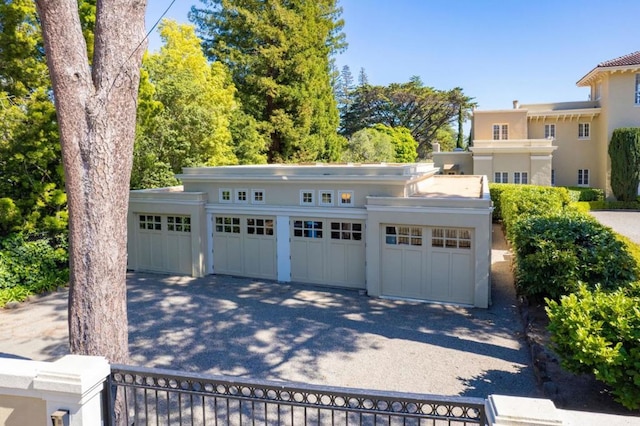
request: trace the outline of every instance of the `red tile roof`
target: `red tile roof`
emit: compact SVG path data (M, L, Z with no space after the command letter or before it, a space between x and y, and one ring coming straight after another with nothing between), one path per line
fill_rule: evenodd
M596 67L608 67L625 66L640 65L640 51L635 51L637 52L632 53L613 59L599 63Z
M588 86L593 79L601 72L607 72L606 68L623 67L633 67L635 70L640 64L640 50L635 52L606 61L600 63L577 82L577 86Z

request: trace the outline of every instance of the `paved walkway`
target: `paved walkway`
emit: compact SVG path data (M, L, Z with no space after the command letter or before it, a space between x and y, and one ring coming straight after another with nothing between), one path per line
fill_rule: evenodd
M619 234L626 236L636 243L640 244L640 211L591 211L591 215L595 217L600 223L610 227Z
M500 227L494 229L493 306L488 310L386 300L367 297L351 291L215 276L198 279L135 273L128 276L128 298L131 359L133 364L191 371L372 389L481 397L494 393L528 396L539 396L518 317L506 248ZM0 311L0 349L5 355L52 361L67 352L66 291L44 297L13 310Z

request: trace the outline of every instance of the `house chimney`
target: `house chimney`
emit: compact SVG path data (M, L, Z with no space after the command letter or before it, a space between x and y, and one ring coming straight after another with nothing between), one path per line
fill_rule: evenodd
M436 142L433 142L432 145L432 152L436 153L439 152L440 152L440 144Z
M517 100L513 100L513 109L519 109L519 101Z

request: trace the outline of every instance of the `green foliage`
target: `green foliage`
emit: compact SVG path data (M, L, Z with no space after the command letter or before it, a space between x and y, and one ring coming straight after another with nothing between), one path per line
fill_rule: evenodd
M201 41L196 37L194 27L187 25L180 25L173 21L165 20L158 27L164 44L159 52L144 57L139 93L138 119L131 184L131 188L153 187L173 185L176 181L173 175L181 172L182 168L191 166L237 164L238 160L234 152L231 128L233 112L237 107L235 100L235 89L224 66L218 62L210 64L202 52L200 45Z
M501 205L502 193L506 190L514 186L513 184L490 183L489 187L491 200L492 200L494 209L492 217L493 222L498 222L502 221L502 212Z
M399 163L411 163L416 161L417 157L417 151L418 145L408 129L403 127L391 127L379 123L371 127L377 131L385 134L390 137L394 150L394 157L392 161Z
M550 320L549 329L552 333L553 348L562 358L562 365L569 370L578 373L592 373L599 380L610 386L617 401L629 409L640 409L640 324L640 283L636 283L632 291L622 289L609 293L600 289L590 290L585 285L581 285L577 292L561 298L560 302L548 301L547 312Z
M338 159L344 140L337 133L339 118L331 82L330 56L344 48L343 20L339 19L342 10L336 6L336 0L323 0L311 2L304 0L275 0L266 3L260 0L203 0L204 8L192 8L190 19L197 24L204 48L210 60L219 61L228 67L240 98L242 110L257 121L256 128L269 142L268 158L270 162L333 160Z
M589 215L575 212L561 212L554 215L527 215L514 223L511 235L516 257L516 283L520 293L528 296L558 298L563 295L576 291L581 282L593 289L597 284L608 289L614 289L628 284L638 279L638 264L628 251L624 243L608 228L602 225Z
M617 200L626 202L635 201L638 194L638 189L640 181L640 128L619 128L614 130L610 143L608 147L608 151L611 161L611 188Z
M513 241L514 233L514 226L516 222L530 216L561 214L564 208L569 205L570 199L568 191L564 188L527 185L514 185L508 185L508 189L501 192L500 203L501 216L506 228L508 238Z
M592 201L587 203L589 210L640 210L640 201Z
M418 77L413 77L408 83L394 83L388 86L373 86L366 84L359 86L352 91L350 102L346 103L341 110L341 133L348 137L360 129L372 126L379 123L392 127L407 127L418 144L418 153L421 158L425 158L427 153L431 151L431 145L438 137L438 132L444 129L450 130L452 123L458 119L461 109L465 116L473 105L472 98L465 96L461 88L444 91L425 86ZM454 145L453 134L451 134L451 144Z
M348 141L346 150L342 153L342 161L350 162L365 163L394 162L396 153L392 137L388 134L372 128L367 128L356 132Z
M53 237L49 237L33 234L29 235L21 234L13 234L0 240L0 306L10 300L21 300L30 294L35 294L50 290L62 285L66 285L69 277L68 260L68 247L65 234L59 234Z
M583 202L600 201L604 200L604 192L602 189L586 187L567 187L570 193L571 200L577 202Z
M0 198L0 234L5 234L14 229L22 222L22 218L20 209L16 206L14 201L10 198L4 197L6 198Z

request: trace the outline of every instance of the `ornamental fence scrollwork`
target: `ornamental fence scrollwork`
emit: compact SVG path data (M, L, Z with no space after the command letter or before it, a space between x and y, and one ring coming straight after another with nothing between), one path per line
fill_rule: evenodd
M133 425L272 425L277 426L324 425L486 425L484 398L453 397L354 389L209 375L202 375L158 369L117 365L112 365L111 374L106 384L105 392L107 424L114 424L114 405L116 398L127 418L122 424Z

